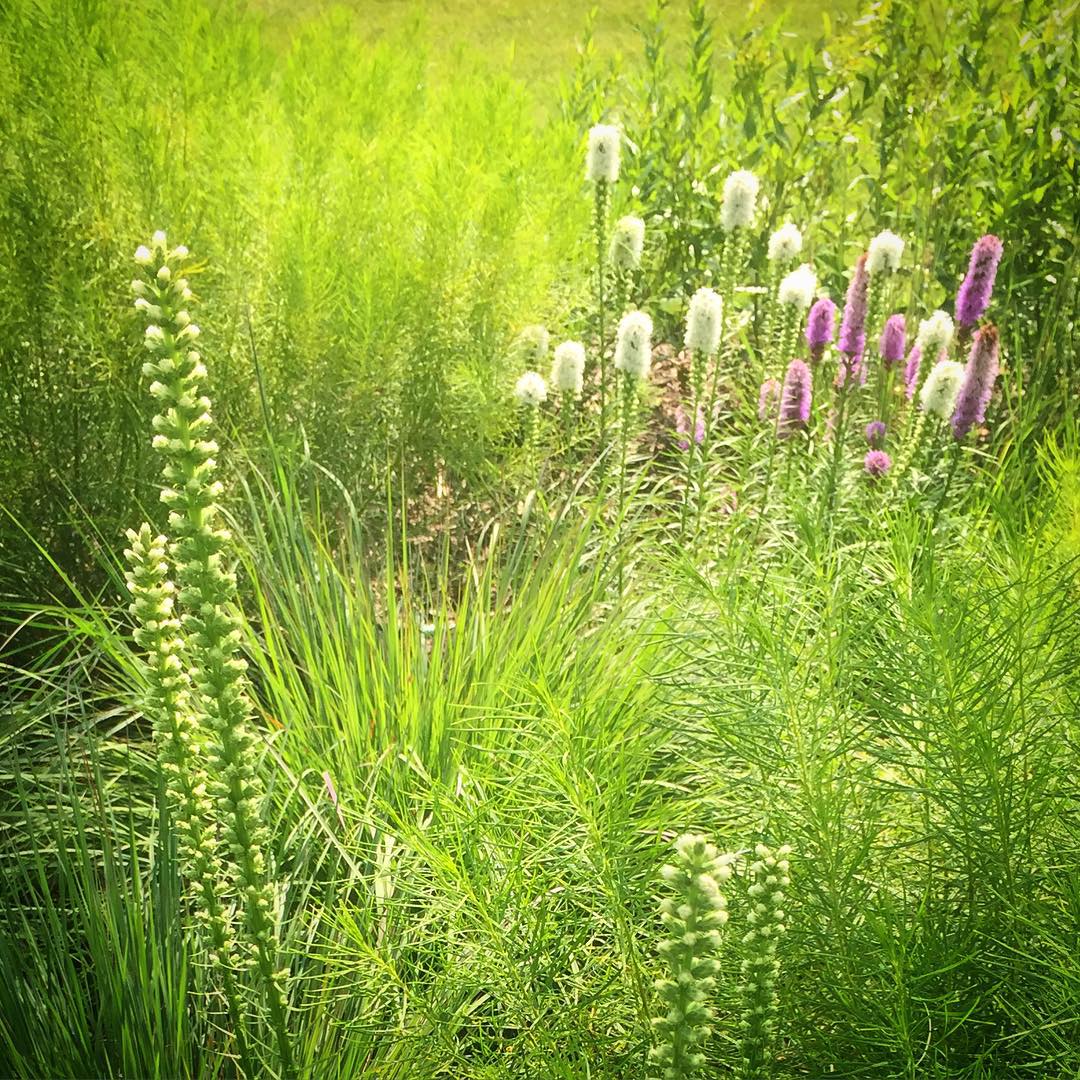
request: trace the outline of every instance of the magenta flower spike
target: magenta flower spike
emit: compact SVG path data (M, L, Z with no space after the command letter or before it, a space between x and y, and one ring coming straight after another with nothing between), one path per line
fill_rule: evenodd
M758 416L760 421L764 422L777 416L781 393L781 384L774 378L768 378L761 384L758 402Z
M903 314L893 314L886 322L879 343L879 351L883 362L887 370L900 363L904 359L906 340L906 331L905 318Z
M826 345L833 340L836 308L835 304L829 297L822 297L815 302L809 311L805 333L809 349L811 361L816 364L822 359Z
M976 324L988 307L998 267L1003 251L1002 241L991 233L980 238L973 247L967 274L959 289L956 300L956 321L959 326L970 328Z
M957 440L963 439L974 425L983 423L987 406L990 400L999 368L999 336L997 328L991 323L981 328L976 334L972 344L965 370L964 377L951 420L954 435Z
M799 359L793 359L788 366L782 387L777 430L778 437L787 438L793 435L796 431L805 429L809 420L811 406L812 378L810 370L806 363Z
M838 350L848 358L847 365L854 372L858 360L865 353L866 339L866 323L868 300L869 276L867 269L867 256L864 252L857 260L847 293L838 342Z

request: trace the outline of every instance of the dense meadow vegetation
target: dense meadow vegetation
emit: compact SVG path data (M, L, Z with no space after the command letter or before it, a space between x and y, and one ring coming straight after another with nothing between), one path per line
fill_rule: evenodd
M524 73L490 30L446 53L444 15L369 34L356 10L205 0L16 0L0 9L0 1077L766 1078L1080 1077L1080 589L1078 7L1037 0L883 0L858 11L713 7L703 0L568 14L546 53L531 40Z

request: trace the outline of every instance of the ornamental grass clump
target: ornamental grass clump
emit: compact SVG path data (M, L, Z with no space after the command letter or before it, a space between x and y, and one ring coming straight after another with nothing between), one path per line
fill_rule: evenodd
M257 744L251 729L245 662L240 655L241 630L234 609L236 577L229 563L230 533L221 525L221 483L216 477L217 445L212 437L211 403L204 393L207 371L195 346L201 332L187 310L194 296L180 271L189 252L182 246L169 250L163 233L156 233L149 247L139 247L135 259L147 274L132 285L146 320L145 343L151 357L142 367L160 411L153 419L153 446L163 459L161 500L169 507L169 557L175 574L177 610L193 707L206 727L206 786L225 852L223 892L235 895L243 919L237 949L257 973L278 1050L282 1073L292 1073L291 1052L286 1023L286 968L279 967L272 894L265 860L270 838L262 821L263 790L257 771Z
M662 1080L680 1080L700 1074L706 1060L702 1046L711 1033L712 1001L715 986L722 927L728 920L727 902L719 887L731 877L731 856L722 855L702 836L688 833L676 839L674 861L660 872L673 894L661 900L660 917L669 936L660 941L657 949L668 970L655 984L664 1012L652 1021L657 1043L650 1051L650 1059Z
M775 1017L777 1001L776 983L780 967L777 951L778 942L787 930L784 889L789 885L790 847L782 846L774 852L763 843L755 847L756 858L749 867L750 884L747 890L750 906L747 918L750 928L742 940L745 951L740 990L743 1006L741 1018L741 1059L737 1074L741 1080L764 1080L769 1074L769 1063L775 1035Z

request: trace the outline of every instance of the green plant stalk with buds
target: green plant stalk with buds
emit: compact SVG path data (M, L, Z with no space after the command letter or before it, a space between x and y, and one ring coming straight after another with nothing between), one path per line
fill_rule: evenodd
M742 979L739 993L743 1001L740 1067L737 1074L741 1080L766 1080L774 1032L777 997L776 982L779 972L777 941L786 932L787 916L783 906L785 898L783 889L789 885L789 847L783 845L775 853L762 843L755 848L756 859L749 867L750 885L748 889L750 908L747 918L751 928L742 940L748 954L742 963Z
M688 414L688 440L685 485L681 519L680 532L685 536L694 485L694 465L696 457L697 443L696 437L698 412L701 407L704 393L705 370L708 358L697 350L690 350L690 382L691 386L690 407Z
M650 1051L650 1060L663 1080L684 1080L700 1073L706 1058L700 1047L710 1035L713 1012L710 1002L716 984L717 960L721 937L720 931L728 916L726 900L719 885L731 877L730 857L718 855L717 849L702 836L687 833L676 841L674 862L664 867L661 875L675 894L661 902L661 920L670 936L659 942L658 950L669 971L655 983L658 995L666 1011L652 1021L658 1042Z
M219 525L221 483L215 478L217 445L211 438L210 400L202 393L207 372L194 345L200 333L186 309L193 296L184 278L174 278L169 260L184 261L187 248L166 249L163 236L156 236L151 249L140 248L136 260L147 269L149 279L132 283L139 297L135 303L148 317L145 341L152 357L143 367L160 410L153 420L153 447L164 457L162 500L168 506L181 621L193 693L211 731L207 749L211 785L209 793L217 807L224 843L231 857L253 964L260 975L284 1075L292 1074L292 1056L286 1021L285 970L278 968L272 891L267 879L264 853L269 837L260 820L261 787L256 774L256 744L250 728L244 659L239 656L241 632L232 608L236 587L235 574L227 564L229 533Z
M594 231L597 254L596 274L598 310L598 337L601 413L600 417L601 445L606 444L608 420L608 398L609 368L607 356L606 328L607 222L610 193L608 180L601 179L596 182L594 209Z
M156 535L145 522L137 532L129 530L127 585L132 597L130 609L136 623L133 638L145 651L143 669L147 687L145 711L154 721L158 762L177 835L181 866L193 885L197 919L206 937L211 966L220 976L226 1004L234 1031L241 1065L248 1076L256 1076L244 1032L243 1010L235 976L235 944L229 913L223 903L222 868L217 852L219 840L205 771L200 768L205 741L193 708L189 676L183 662L184 645L179 621L174 612L175 588L168 576L167 539Z

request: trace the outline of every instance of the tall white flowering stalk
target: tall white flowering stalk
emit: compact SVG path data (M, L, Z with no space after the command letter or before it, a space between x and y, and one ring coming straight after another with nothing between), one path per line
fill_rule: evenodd
M895 276L901 265L905 242L900 236L890 230L883 230L873 237L868 245L866 267L868 275L867 319L868 339L875 344L881 331L884 313L888 310L887 305L892 293Z
M707 287L701 287L692 295L687 311L685 345L689 355L691 398L686 407L687 415L692 418L687 451L687 463L682 516L682 528L685 533L691 497L697 443L696 432L697 418L702 411L709 418L715 410L715 401L706 399L706 374L710 360L717 355L721 341L723 318L723 301L719 294ZM703 443L701 455L704 459L705 447Z
M901 454L893 470L893 483L894 489L915 458L921 446L928 418L935 418L943 425L947 425L951 418L965 377L964 365L949 359L940 359L928 374L919 394L919 411L914 424L908 434ZM935 338L930 344L936 344Z
M531 476L534 486L538 486L539 478L539 456L538 452L539 408L547 399L548 391L547 383L537 371L527 371L518 378L514 390L515 399L524 410L526 430L526 440Z
M191 883L198 924L205 942L212 971L219 977L244 1071L255 1076L246 1041L244 1013L236 976L236 946L228 905L229 889L218 852L220 839L205 762L206 732L201 729L185 659L184 641L175 607L176 589L169 577L167 538L155 534L146 522L137 531L126 532L130 546L124 553L129 566L125 579L132 598L130 609L135 621L134 640L145 651L142 666L147 688L144 711L154 724L158 763L162 774L183 873Z
M661 875L672 893L661 902L660 916L668 936L661 940L657 948L668 972L654 984L664 1011L652 1021L657 1043L650 1051L650 1059L662 1080L682 1080L701 1074L706 1059L702 1048L711 1033L712 1008L721 939L721 929L728 919L727 902L719 886L731 878L731 856L723 856L702 836L688 833L676 839L673 863L663 867Z
M812 303L817 289L816 274L810 264L803 264L784 275L776 289L776 303L778 310L779 336L776 342L768 342L771 347L774 343L778 351L776 358L781 366L786 366L796 355L795 350L796 340L806 312Z
M750 928L742 940L746 953L742 965L741 994L743 1005L741 1020L741 1059L738 1074L741 1080L765 1080L770 1075L769 1062L773 1040L777 999L776 984L780 966L777 951L778 942L787 929L784 889L790 884L789 873L791 848L785 845L773 851L763 843L755 847L756 859L750 865L748 895L750 907L747 917Z
M943 352L947 353L951 346L955 335L955 328L953 320L946 311L940 309L933 312L928 318L921 320L917 332L915 346L920 349L924 366L928 359L936 358Z
M185 247L168 248L163 234L156 234L148 249L140 247L135 260L145 273L133 286L147 322L144 342L151 358L142 367L160 411L153 419L153 446L162 456L164 485L160 496L169 509L170 555L175 572L179 616L192 697L210 732L206 744L208 788L229 858L225 868L235 887L243 914L243 944L260 979L284 1074L292 1073L292 1056L286 1021L286 970L278 966L272 894L264 858L270 840L261 816L262 788L256 771L257 747L250 725L245 662L239 654L242 634L234 608L236 579L229 562L230 533L222 526L218 500L223 487L215 475L218 447L212 437L211 403L204 392L207 371L195 346L201 332L188 313L194 298L181 270L188 253Z
M644 250L645 234L645 223L641 218L634 216L624 216L616 224L612 233L609 256L612 267L620 276L632 274L640 268Z
M567 446L570 442L577 409L577 403L582 394L585 359L585 350L582 343L575 341L565 341L556 347L551 370L551 384L559 396L559 408Z
M614 364L621 377L619 506L620 520L624 509L627 451L630 431L636 417L638 397L641 384L647 377L651 366L653 325L650 317L642 311L634 310L624 315L617 328Z
M802 251L803 239L800 229L788 221L770 235L767 248L768 274L766 296L769 301L765 306L761 329L761 339L764 353L771 349L773 342L774 305L772 301L776 294L782 277L787 269Z
M589 133L586 161L586 177L594 186L594 235L596 246L596 281L598 312L598 335L601 411L601 443L606 442L610 391L606 336L607 314L606 280L607 274L607 221L610 203L610 188L619 178L621 147L621 133L617 127L603 124L592 127Z

